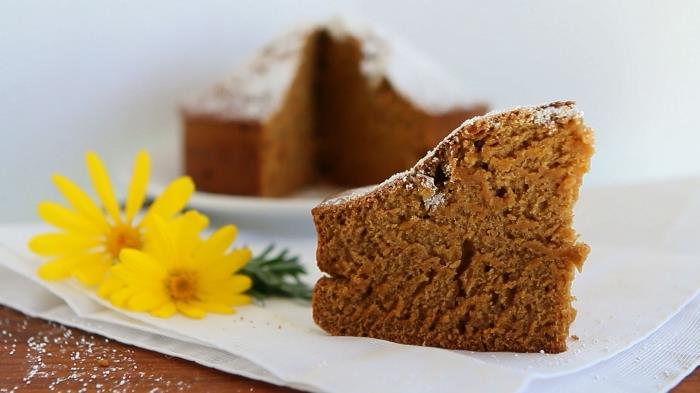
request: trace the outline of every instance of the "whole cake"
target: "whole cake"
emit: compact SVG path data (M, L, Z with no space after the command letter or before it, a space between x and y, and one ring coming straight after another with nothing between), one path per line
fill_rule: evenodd
M493 113L466 121L409 170L393 176L380 185L352 191L327 200L312 210L318 234L317 262L320 269L328 275L317 282L313 296L313 316L317 324L332 335L368 336L402 343L479 351L564 352L569 327L575 316L570 290L575 268L580 270L590 248L579 241L572 227L572 209L593 152L593 136L573 102L554 102L549 104Z
M185 170L203 191L243 195L282 196L318 180L346 186L356 186L376 183L397 172L408 168L465 118L485 113L486 107L464 97L456 82L447 78L443 70L400 40L359 25L336 20L328 23L297 29L266 46L226 80L186 103L182 109L185 132Z

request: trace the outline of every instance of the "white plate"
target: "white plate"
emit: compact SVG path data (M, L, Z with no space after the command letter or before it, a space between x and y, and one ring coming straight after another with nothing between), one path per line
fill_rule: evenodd
M337 193L342 190L336 187L316 185L303 189L288 197L274 198L228 195L197 191L193 194L188 207L199 210L209 215L216 224L231 222L243 229L279 232L287 234L297 234L304 236L315 233L310 210L328 196ZM182 150L179 143L172 142L161 145L151 152L152 172L147 192L149 197L154 197L161 193L171 181L184 174L182 167ZM131 169L131 164L119 166L125 169ZM122 174L125 179L129 175Z

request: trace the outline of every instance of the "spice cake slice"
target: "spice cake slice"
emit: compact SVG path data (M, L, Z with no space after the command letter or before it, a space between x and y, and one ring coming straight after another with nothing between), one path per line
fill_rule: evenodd
M573 102L555 102L472 118L450 134L410 170L398 174L379 185L345 193L323 202L312 211L318 234L317 262L320 269L328 275L316 283L313 299L313 316L317 324L332 335L368 336L402 343L481 351L564 352L569 326L575 317L570 290L575 268L581 269L590 247L578 241L572 225L574 203L593 152L593 136Z

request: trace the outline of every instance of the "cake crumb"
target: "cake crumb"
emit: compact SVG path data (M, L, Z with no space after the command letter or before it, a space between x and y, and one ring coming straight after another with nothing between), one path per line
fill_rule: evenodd
M98 364L99 366L105 368L103 367L108 367L110 364L108 360L103 358L102 358L98 360Z
M572 335L571 338L572 340L576 341L580 340L579 336L575 335Z

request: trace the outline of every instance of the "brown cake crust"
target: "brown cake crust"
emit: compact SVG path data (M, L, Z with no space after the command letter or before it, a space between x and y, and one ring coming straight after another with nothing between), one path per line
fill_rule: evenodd
M185 138L185 170L203 191L240 195L283 196L319 179L339 185L356 186L376 183L397 172L408 168L451 129L465 119L486 112L486 106L478 103L439 111L429 111L399 92L388 78L372 82L362 72L363 40L353 35L334 35L329 28L318 28L290 38L294 43L266 48L251 69L270 73L269 66L299 58L292 80L277 110L252 113L248 107L272 107L270 93L252 97L250 102L246 101L245 93L235 93L235 84L210 93L220 101L214 109L198 102L182 109Z
M318 234L317 260L319 268L328 275L318 281L314 289L313 316L317 324L331 334L375 337L402 343L481 351L560 352L565 350L569 326L575 317L570 290L575 268L581 268L590 248L579 241L572 227L572 209L593 151L592 131L586 127L573 102L555 102L549 104L487 115L467 121L410 170L395 176L378 186L355 191L324 202L312 211Z
M262 133L260 124L256 122L228 121L206 117L189 116L185 118L185 139L184 144L185 172L195 180L199 188L208 192L243 195L257 195L261 193L261 137Z

